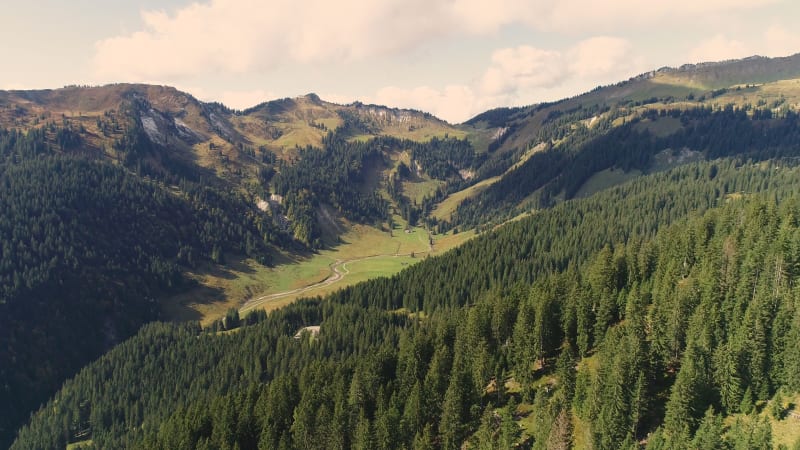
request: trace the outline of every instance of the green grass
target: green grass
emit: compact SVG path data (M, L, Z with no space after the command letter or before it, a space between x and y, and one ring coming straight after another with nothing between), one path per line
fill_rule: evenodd
M260 294L265 291L278 292L294 289L323 280L330 274L329 266L335 260L325 255L315 255L306 258L282 255L276 259L276 266L272 268L260 265L256 261L233 255L228 255L226 265L207 264L188 274L189 278L196 282L197 286L165 300L161 303L162 311L166 318L178 321L197 320L206 325L222 317L229 308L237 307L247 299Z
M402 189L405 196L413 203L413 201L420 205L425 197L433 195L440 186L444 185L444 182L437 180L430 179L426 177L418 180L410 181L402 181Z
M421 126L417 126L410 130L407 125L403 124L382 127L381 134L402 139L407 139L419 142L427 142L434 138L443 138L447 136L460 139L466 138L469 134L465 131L454 127L434 120L425 120Z
M629 97L632 101L645 101L654 98L665 98L672 97L678 99L685 98L691 94L696 94L710 89L700 84L685 80L672 78L659 78L657 77L644 83L639 91Z
M574 429L573 435L574 437L573 448L577 450L590 449L592 448L590 429L589 424L581 420L577 415L573 413L572 418ZM532 414L533 408L532 404L523 402L518 405L517 410L517 415L519 418L516 422L522 430L523 436L533 436L532 431L537 426L536 417ZM532 386L535 390L547 385L552 385L556 382L556 378L552 374L546 372L533 381ZM581 359L579 363L578 370L585 370L596 371L599 365L599 361L595 355ZM506 384L507 393L512 394L520 392L521 386L512 378Z
M356 135L349 138L348 139L349 142L367 142L375 137L373 135L365 134L358 134L360 135Z
M773 443L776 447L781 444L785 444L790 449L796 442L800 442L800 419L793 417L788 414L780 420L773 418L767 412L772 427ZM796 394L792 396L784 396L783 405L792 404L794 406L791 412L800 413L800 394ZM765 411L769 410L769 406L766 406Z
M658 137L668 137L682 128L681 120L673 117L661 117L656 120L645 120L635 125L635 130L640 131L648 130L652 134Z
M503 175L485 179L469 187L450 195L440 202L430 214L440 220L450 220L459 205L465 200L473 197L477 195L492 184L501 179ZM505 172L505 174L523 165L532 155L547 148L546 144L540 144L528 150L520 159Z
M412 227L409 234L402 230L395 230L393 239L398 245L395 253L402 255L413 253L421 253L428 252L430 248L429 241L429 234L425 229L417 227Z
M516 414L521 418L516 421L522 430L523 436L532 436L531 430L535 427L536 423L536 417L532 413L533 409L533 405L528 403L522 403L517 406Z
M476 236L475 230L469 230L458 233L454 233L452 230L443 235L434 235L434 253L440 253L460 245Z
M574 436L573 447L574 450L589 450L593 448L590 425L583 420L576 414L572 413L573 431L573 438Z
M430 214L440 220L450 220L450 219L457 208L465 199L476 196L486 188L501 178L499 177L492 177L478 183L460 191L453 193L440 202Z
M387 125L377 130L377 135L393 137L400 139L406 139L418 142L427 142L435 137L440 139L446 136L461 139L468 137L468 132L457 128L450 125L442 124L433 120L425 120L421 126L413 127L410 130L408 125L400 124ZM375 137L375 135L369 134L360 134L349 137L349 141L365 142Z
M497 129L493 128L487 128L485 129L470 129L465 138L470 141L470 142L477 153L484 153L488 151L488 147L494 139L495 133Z
M302 258L292 259L287 263L277 265L272 269L267 269L263 274L267 276L258 277L269 282L269 291L283 291L293 289L304 286L307 282L323 281L329 274L329 266L336 260L330 256L323 254L316 254L308 258ZM239 285L249 285L251 280L245 278L237 280Z
M336 116L337 117L333 117L315 120L315 122L323 125L330 130L333 130L340 126L343 122L340 117Z
M625 172L619 169L607 169L596 173L589 178L581 187L575 195L576 199L590 196L598 192L623 183L641 176L642 172L638 170L633 170L629 172Z
M347 276L353 283L377 277L390 276L409 266L421 261L421 257L401 256L382 256L374 258L351 262L344 265L344 269L350 273Z
M705 104L722 107L728 104L732 104L742 107L748 104L760 108L775 108L775 103L778 102L783 106L791 106L795 111L800 103L800 79L789 79L772 82L750 87L745 87L729 89L726 93L712 99L706 99Z
M291 149L297 147L315 146L317 147L321 146L322 138L325 132L316 128L310 126L304 122L293 124L285 129L284 134L275 141L273 145L286 149Z
M87 449L88 448L92 448L93 446L93 440L89 439L89 440L80 441L75 443L67 444L66 449L67 450L75 450L79 448Z
M209 264L188 275L199 284L191 289L162 302L162 310L167 318L174 320L197 320L206 325L222 317L230 307L239 307L249 299L285 292L319 283L332 275L332 265L339 261L349 261L341 267L345 277L335 283L271 300L259 307L269 310L281 307L300 297L324 295L355 283L382 276L390 276L432 254L437 254L458 245L471 238L475 234L468 232L433 236L434 241L432 253L428 233L424 228L412 227L409 233L405 233L405 223L397 216L392 234L364 225L344 224L346 232L340 235L338 244L307 256L300 256L283 254L276 258L274 267L264 267L252 260L227 254L227 266Z
M795 418L788 414L779 420L773 417L770 413L770 401L763 406L758 416L767 418L771 426L772 430L773 445L776 449L781 443L791 449L796 442L800 441L800 419ZM783 400L784 405L790 404L794 405L792 412L796 413L800 412L800 394L784 395ZM752 418L742 414L734 414L726 418L724 423L729 426L736 422L736 420L748 420Z

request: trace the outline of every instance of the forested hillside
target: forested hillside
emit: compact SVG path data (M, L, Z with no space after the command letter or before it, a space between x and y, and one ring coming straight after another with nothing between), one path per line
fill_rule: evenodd
M0 445L9 439L22 420L81 367L136 332L142 324L159 318L158 297L188 287L182 271L205 261L223 262L226 251L247 254L268 264L272 236L263 216L253 214L240 197L197 185L185 184L181 196L169 191L163 184L147 181L118 167L74 157L59 156L41 136L0 131L0 156L7 162L0 165L0 244L0 366Z
M446 205L445 212L429 217L429 224L443 230L455 227L493 226L534 208L546 207L577 195L586 195L619 182L698 159L711 159L724 155L747 153L756 158L777 153L796 152L796 115L800 99L797 80L800 75L800 58L800 54L782 58L755 57L738 60L663 68L563 100L515 108L500 108L480 114L461 126L471 137L490 132L490 140L472 139L486 143L486 160L477 171L474 185L460 192L438 191L432 202Z
M681 448L693 442L696 448L772 448L771 425L785 419L790 407L776 395L791 398L800 388L795 369L800 356L792 342L800 331L793 280L798 261L800 203L794 196L800 174L792 162L754 163L738 159L693 164L644 178L587 199L571 201L488 233L439 258L432 258L392 278L370 281L324 299L304 300L268 315L248 316L239 332L220 334L202 331L195 326L152 325L86 368L33 417L12 448L59 448L75 440L100 448L460 448L465 441L473 448L505 448L515 443L534 448L636 448ZM291 338L300 327L320 324L320 335ZM722 425L721 417L739 417Z
M716 111L708 107L661 109L648 109L619 124L619 120L629 113L623 109L607 113L590 128L575 124L586 116L579 114L564 121L558 120L550 121L541 128L534 143L558 141L558 145L552 146L533 154L523 163L477 195L462 202L453 215L452 224L470 227L487 222L499 223L527 209L547 207L560 200L573 198L590 177L606 169L616 169L626 172L636 170L645 173L658 170L656 159L660 152L666 158L678 159L682 151L707 160L739 154L758 160L797 156L800 148L800 128L797 114L790 110L778 117L769 109L748 110L730 105ZM665 132L658 128L670 127Z
M800 396L796 272L800 269L799 187L800 56L760 58L659 70L558 102L488 111L461 125L450 125L426 113L364 104L335 105L312 95L264 103L243 111L203 102L169 87L125 84L40 91L0 91L0 392L0 448L16 439L13 448L231 448L510 448L749 448L796 444L800 435L791 425ZM396 273L271 312L257 311L240 319L236 307L248 300L294 292L375 262L374 256ZM234 307L214 325L149 323L163 318L160 302L175 295L196 303L222 301ZM428 258L445 239L464 244L443 255ZM306 326L320 326L320 331L293 336ZM344 237L366 240L357 250Z
M256 129L244 114L217 104L205 104L172 88L138 85L111 85L102 87L71 87L49 91L0 91L0 243L0 447L6 446L24 419L82 367L153 320L162 319L162 300L194 288L185 272L210 271L230 260L246 259L261 267L302 254L322 246L318 210L329 203L337 214L357 222L379 225L389 217L387 203L375 186L359 186L368 178L381 179L365 168L376 157L393 165L384 147L390 143L392 151L403 152L419 143L405 138L400 122L431 139L453 128L424 114L357 105L350 110L305 97L265 115L257 108L252 115L262 122ZM320 135L304 149L278 139L294 125ZM416 154L438 164L431 169L449 177L454 172L448 157L414 150ZM276 190L287 200L284 205L260 209L256 206ZM262 126L271 127L275 140L261 134ZM385 131L404 136L372 139ZM409 203L398 189L395 198Z

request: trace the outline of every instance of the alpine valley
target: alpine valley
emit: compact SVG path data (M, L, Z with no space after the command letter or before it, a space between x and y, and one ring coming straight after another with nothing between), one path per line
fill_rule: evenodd
M800 156L800 54L783 58L759 57L660 69L562 101L487 111L457 126L423 112L373 105L328 103L314 94L264 103L240 112L164 86L126 84L33 91L0 91L0 447L16 449L683 449L800 449Z

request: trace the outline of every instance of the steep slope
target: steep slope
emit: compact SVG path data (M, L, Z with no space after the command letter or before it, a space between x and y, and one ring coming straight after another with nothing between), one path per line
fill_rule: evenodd
M466 133L430 115L423 112L356 103L348 105L339 105L325 102L313 93L293 99L289 98L267 102L245 110L231 119L238 129L255 145L264 145L281 154L289 154L297 147L322 147L322 141L327 133L341 127L349 128L351 138L363 140L373 136L387 136L421 142L436 137L442 138L446 135L457 137L465 137Z
M698 158L713 158L722 155L718 147L726 147L726 153L745 153L771 146L773 152L791 152L796 143L791 136L800 102L800 54L784 58L755 57L739 60L660 69L612 86L598 88L588 93L558 102L521 108L503 108L482 114L465 123L466 129L493 131L495 139L489 144L490 156L479 179L502 174L501 179L490 187L465 193L449 192L457 197L459 205L447 225L473 226L489 222L497 223L533 208L537 209L573 196L580 190L583 196L593 190L589 187L612 184L602 178L610 171L648 173ZM613 148L626 141L636 143L637 148ZM781 129L759 143L753 133L769 134ZM581 191L582 186L596 175L592 184ZM448 202L448 210L454 210L453 202ZM616 176L619 181L631 176ZM736 140L738 145L727 145Z
M200 188L187 191L186 197L177 197L156 184L147 182L112 166L75 159L44 158L0 169L0 208L4 212L0 221L0 343L0 406L0 437L6 444L11 432L30 411L51 395L67 377L73 376L79 368L136 332L141 325L160 317L157 298L188 287L181 270L210 259L221 260L226 252L246 252L267 263L269 256L266 243L261 240L256 217L249 216L238 198L228 196L225 207L208 210L210 192Z
M688 320L690 316L707 317L700 295L717 294L736 304L752 297L754 278L740 275L778 256L793 268L797 257L775 246L767 252L746 251L743 242L771 242L776 229L792 243L797 239L797 202L789 200L799 181L797 166L744 164L731 161L695 164L638 180L588 199L571 201L483 236L442 257L427 260L393 278L367 282L322 300L301 301L268 316L244 318L249 325L233 334L205 334L192 327L153 325L87 368L34 417L12 448L59 448L72 441L92 442L97 448L224 448L228 447L347 448L383 442L388 448L429 446L458 449L465 440L501 436L480 418L509 401L534 409L539 420L526 433L542 446L560 409L592 425L596 446L618 447L634 424L636 440L666 422L668 434L684 423L692 433L699 421L696 409L681 417L675 399L686 376L698 337L729 330L732 335L742 335L762 313L730 308L723 322ZM632 350L616 354L653 362L646 366L620 356L604 359L597 376L586 368L574 373L575 362L561 365L567 372L550 372L562 344L579 358L628 346ZM742 280L739 284L703 278L725 246L734 246L742 255L731 261L725 280ZM591 399L611 398L613 386L630 372L635 379L645 374L640 397L626 390L617 403ZM789 295L784 281L769 274L757 280L757 305L766 305L774 288ZM785 362L795 357L783 339L798 330L792 325L765 341ZM770 398L776 388L797 389L796 383L777 371L758 399ZM713 383L689 392L697 398L712 398L722 387ZM713 209L739 191L758 193L752 201L735 201L720 209ZM292 339L298 328L320 324L319 336ZM791 315L789 297L780 297L778 323ZM494 380L508 380L509 392L488 388ZM770 374L778 359L766 366L742 365L743 372L760 367ZM712 352L734 341L725 338L702 351ZM747 378L739 388L755 387L756 378ZM778 208L758 196L762 194L780 202ZM568 391L566 377L581 379ZM523 438L511 427L512 443ZM639 418L625 412L641 406ZM669 321L679 310L684 321ZM740 324L739 332L723 324ZM617 412L604 405L622 405Z
M232 111L221 105L203 103L170 87L122 84L99 87L69 87L57 90L0 92L0 178L2 185L3 220L0 229L2 265L0 269L3 350L0 354L0 448L23 419L79 368L130 335L146 322L163 318L201 319L197 290L227 306L238 307L246 298L229 300L213 278L237 278L248 294L261 294L247 283L264 288L264 283L236 270L248 266L269 274L272 262L302 261L314 246L335 245L347 227L328 234L317 218L333 206L333 221L347 217L347 226L378 225L387 220L387 204L408 200L399 192L389 200L382 174L393 167L392 157L408 150L436 166L443 179L458 176L444 159L425 154L415 141L383 136L384 130L399 136L414 132L435 143L453 127L422 113L359 105L343 106L328 104L313 96L273 103L247 113ZM250 119L291 125L297 123L320 132L301 149L294 143L268 138L243 125ZM259 209L276 189L286 202ZM331 117L330 130L313 121ZM209 280L209 285L198 287L191 280ZM180 305L169 298L188 299ZM211 320L221 317L218 307Z
M375 442L458 446L478 424L475 412L487 406L484 389L491 378L522 384L524 401L542 379L515 360L520 351L534 368L553 356L560 339L524 338L536 352L519 347L500 351L513 316L474 316L464 305L503 309L490 290L537 282L550 272L577 271L580 281L567 284L571 293L604 299L581 324L582 338L571 321L572 346L600 353L600 342L625 319L626 295L637 289L657 298L649 307L670 296L643 273L630 285L619 267L617 283L601 286L609 268L598 263L600 276L583 266L587 260L609 260L602 245L624 242L633 256L613 256L614 264L677 264L678 259L655 260L627 242L652 238L664 224L757 191L781 200L795 185L800 132L797 58L758 58L661 70L557 103L488 112L457 128L423 113L374 106L328 104L313 95L270 102L242 112L202 102L168 87L126 85L46 91L0 92L0 130L5 207L16 214L3 228L3 306L10 335L2 366L24 370L4 371L4 434L8 437L20 419L77 367L157 315L148 299L165 295L182 282L181 272L208 262L223 263L226 257L292 261L318 247L336 248L347 226L372 226L388 235L420 223L437 232L456 226L486 228L535 209L536 214L442 257L425 261L396 277L354 287L330 297L331 303L305 302L268 318L269 330L226 337L205 336L210 348L198 344L196 328L150 327L126 347L91 368L21 434L18 447L56 447L92 436L101 447L233 446L250 447L256 442L313 447ZM431 349L443 346L430 381L424 365L399 376L395 346L430 318ZM285 419L252 416L260 384L286 374L289 367L301 369L302 377L282 379L299 398L285 401ZM717 347L693 348L680 339L650 353L664 365L652 368L666 380L647 387L665 399L687 348L717 357ZM592 437L599 446L617 446L629 436L608 421L630 425L617 415L592 403L579 419L605 430ZM752 367L736 366L729 374L752 399L767 400L779 385L793 386L766 361L771 381L753 381ZM317 350L309 343L300 354L287 337L299 327L328 319L337 332ZM693 432L700 416L694 411L661 416L656 411L629 437L638 439L664 421L669 440L685 422ZM567 320L553 302L531 303L520 329ZM34 350L58 362L58 367L42 367L22 350L22 342L34 342ZM420 404L405 404L414 394L434 399L431 417L419 417ZM621 180L634 182L580 202L570 200ZM114 371L125 382L94 395L96 385ZM655 322L691 315L669 302ZM52 304L55 296L66 299L39 323L29 319ZM718 285L741 306L748 289ZM768 217L794 228L791 209ZM313 383L314 377L340 380L328 392ZM679 278L664 277L680 285L694 262L687 255ZM92 280L96 290L82 298L80 279ZM733 395L725 403L705 400L697 404L722 406L732 414ZM158 386L135 384L141 373L149 373ZM476 328L456 346L457 328ZM156 375L163 365L179 376L166 380ZM492 327L495 340L469 341ZM263 412L283 400L263 397ZM209 408L226 412L224 418L201 415ZM166 348L155 366L146 354ZM405 435L391 434L402 414ZM769 254L795 265L792 253ZM431 215L436 205L451 199L444 212ZM229 342L256 350L243 356ZM750 253L753 267L769 263ZM345 325L363 320L361 329L345 330ZM737 347L736 358L757 354ZM122 239L115 241L107 232L119 228ZM85 330L65 329L76 323L89 323ZM233 388L253 395L233 399ZM195 372L187 371L190 361L201 361ZM703 392L721 396L722 385ZM739 239L727 228L722 239ZM464 353L464 348L483 349L485 353ZM355 386L344 387L344 379L356 379ZM116 191L131 185L130 196ZM725 227L711 218L709 228ZM209 370L225 356L219 371ZM768 344L781 345L782 334ZM366 363L355 355L372 355ZM247 323L265 320L256 314Z
M158 300L192 285L183 277L183 271L208 263L223 263L226 254L245 255L268 265L277 247L293 248L292 240L280 233L271 216L257 210L241 191L221 189L232 184L232 178L216 177L216 166L200 164L192 146L204 140L213 130L203 125L210 109L188 96L168 87L116 85L106 87L0 93L0 202L2 206L0 286L0 304L2 324L0 362L0 446L7 444L19 423L78 369L137 331L143 323L162 318Z

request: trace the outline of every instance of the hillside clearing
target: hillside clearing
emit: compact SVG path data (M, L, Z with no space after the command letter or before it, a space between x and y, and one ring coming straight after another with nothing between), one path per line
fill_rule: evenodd
M393 234L365 225L348 225L345 233L339 236L339 244L306 256L279 255L273 268L262 266L253 260L229 254L225 266L209 264L188 275L198 286L162 302L162 311L166 319L183 321L198 320L205 326L222 317L228 309L243 307L243 313L256 307L271 310L284 306L301 297L324 295L347 286L376 277L392 275L432 254L439 254L464 242L475 235L471 232L430 236L424 228L413 227L406 233L404 224L397 215ZM433 238L433 245L428 241Z
M486 188L500 179L501 177L497 176L486 179L467 188L452 194L447 197L437 205L431 214L434 217L440 220L450 220L452 215L460 204L465 200L473 197L479 194Z
M575 198L582 198L590 196L598 192L629 181L642 175L642 172L638 170L633 170L626 172L620 169L611 168L596 173L586 180L575 195Z

